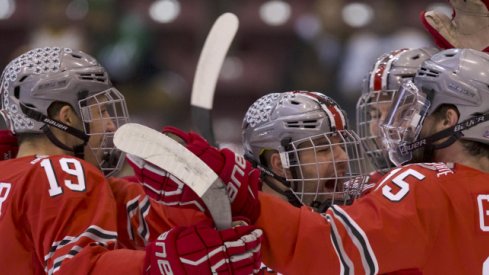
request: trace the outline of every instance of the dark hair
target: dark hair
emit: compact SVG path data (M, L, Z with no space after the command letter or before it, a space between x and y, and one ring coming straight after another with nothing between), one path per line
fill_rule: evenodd
M473 141L460 139L460 141L465 151L474 156L484 157L489 158L489 144ZM445 118L445 113L446 115L447 110L452 109L456 111L458 116L460 116L460 114L457 109L455 105L449 104L442 104L434 111L432 115L434 116L436 120L440 120Z
M56 101L52 103L51 104L47 111L48 117L51 118L55 117L59 113L62 108L63 107L67 105L71 107L71 105L65 102ZM18 140L18 144L19 144L25 141L30 140L36 139L44 137L44 133L22 133L16 135Z
M49 118L53 118L54 117L59 113L62 108L63 107L67 105L73 108L71 105L65 102L57 101L53 101L55 102L51 103L47 110L47 114Z

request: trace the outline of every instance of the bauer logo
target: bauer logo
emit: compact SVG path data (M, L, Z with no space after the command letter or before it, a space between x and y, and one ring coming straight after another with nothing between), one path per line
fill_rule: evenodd
M464 89L464 88L453 83L449 83L448 86L448 88L456 93L461 94L465 96L469 96L472 98L473 98L477 95L473 92L468 90L469 89Z
M230 199L231 202L234 202L238 193L238 191L241 186L241 182L244 178L245 173L244 170L246 167L246 160L241 156L236 154L235 157L235 164L233 168L232 172L230 176L230 179L227 185L227 189Z

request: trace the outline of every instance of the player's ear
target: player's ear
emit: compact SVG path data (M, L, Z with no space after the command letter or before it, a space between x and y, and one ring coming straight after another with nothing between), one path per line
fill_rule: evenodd
M271 170L275 173L280 176L285 177L283 166L281 160L279 153L275 151L276 152L271 153L269 156L268 162Z
M71 126L73 126L80 120L77 115L72 108L68 105L64 105L59 109L56 119L65 124Z
M458 113L455 109L451 108L448 108L445 113L444 115L443 122L443 128L449 128L457 124L459 118L459 114Z

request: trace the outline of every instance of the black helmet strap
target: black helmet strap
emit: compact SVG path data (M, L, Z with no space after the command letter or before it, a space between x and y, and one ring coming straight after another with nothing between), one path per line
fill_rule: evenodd
M28 107L20 102L20 106L24 114L28 117L37 121L42 122L45 124L41 129L46 135L53 144L62 149L67 151L74 152L75 156L84 159L84 148L87 143L90 137L82 131L65 124L59 121L52 119L41 113ZM71 148L63 143L53 134L51 130L48 126L51 126L66 132L84 141L82 144L76 145Z

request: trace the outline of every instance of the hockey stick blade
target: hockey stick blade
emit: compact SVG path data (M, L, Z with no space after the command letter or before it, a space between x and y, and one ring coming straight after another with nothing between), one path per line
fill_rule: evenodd
M195 155L182 145L173 139L153 129L139 124L131 123L127 123L119 128L115 133L114 138L114 143L117 148L125 153L133 155L145 160L170 173L187 185L191 189L203 200L212 217L217 228L220 229L230 228L232 220L230 202L225 186L216 173Z
M238 18L233 13L224 13L214 23L207 37L201 52L196 69L194 77L191 95L191 101L192 121L198 132L212 144L216 146L213 130L211 115L216 85L218 80L220 71L226 55L237 31L239 23Z

